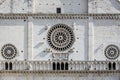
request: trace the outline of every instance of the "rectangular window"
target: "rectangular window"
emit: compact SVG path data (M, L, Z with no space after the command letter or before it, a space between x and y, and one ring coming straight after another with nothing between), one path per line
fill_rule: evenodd
M61 13L61 8L57 8L56 11L57 13Z

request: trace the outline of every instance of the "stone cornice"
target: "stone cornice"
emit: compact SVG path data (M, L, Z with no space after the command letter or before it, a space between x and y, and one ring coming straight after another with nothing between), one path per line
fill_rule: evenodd
M28 19L28 17L33 17L33 19L89 19L89 17L92 17L94 19L98 19L96 20L101 19L120 19L120 14L0 14L0 19Z
M21 71L14 70L16 71L11 70L7 71L9 70L2 70L4 71L0 71L0 74L4 74L5 72L5 74L10 73L8 74L12 73L10 74L16 74L20 73L25 74L34 74L32 73L36 74L34 73L39 74L69 74L67 75L74 74L93 74L97 75L98 73L98 75L103 74L101 75L105 74L109 75L110 74L117 74L115 73L120 74L120 71L116 70L110 70L106 71L108 70L101 71L103 70L99 71L89 71L85 70L83 71L79 71L71 70L73 71L67 70L62 70L64 71L60 70L62 71L58 70L54 71L55 70L49 71L45 70L47 71L41 71L43 70L39 71L31 71L27 70Z

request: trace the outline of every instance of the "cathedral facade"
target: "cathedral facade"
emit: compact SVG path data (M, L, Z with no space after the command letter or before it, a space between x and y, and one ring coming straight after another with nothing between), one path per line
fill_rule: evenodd
M120 80L120 0L0 0L0 58L0 80L97 80L95 79L102 80Z

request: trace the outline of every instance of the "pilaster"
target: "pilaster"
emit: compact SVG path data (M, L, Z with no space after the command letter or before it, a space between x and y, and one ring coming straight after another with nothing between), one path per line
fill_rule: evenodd
M93 21L93 17L89 17L89 29L88 27L89 31L89 58L90 62L92 60L94 60L94 28Z
M33 58L33 21L32 23L33 19L32 17L28 17L28 60L32 60Z

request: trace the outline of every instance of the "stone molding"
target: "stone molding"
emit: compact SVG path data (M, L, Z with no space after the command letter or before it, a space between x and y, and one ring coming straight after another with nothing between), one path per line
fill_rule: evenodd
M33 19L88 19L90 17L94 17L92 18L97 20L100 19L120 19L120 14L0 14L0 19L28 19L28 17L33 17Z

